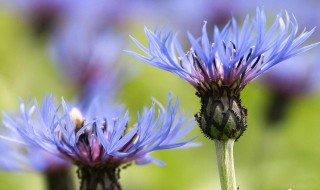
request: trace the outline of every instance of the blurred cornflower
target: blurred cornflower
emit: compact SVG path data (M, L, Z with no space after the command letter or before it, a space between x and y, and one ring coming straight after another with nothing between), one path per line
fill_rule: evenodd
M112 96L112 92L117 92L121 82L118 72L120 68L116 63L117 63L123 42L121 37L115 33L112 29L103 29L99 30L89 29L86 25L77 23L73 24L72 23L55 34L51 44L51 50L54 60L54 62L62 72L63 76L70 80L80 91L79 95L82 102L85 102L85 99L89 100L99 95L103 96L108 95Z
M318 79L320 75L320 65L316 62L317 56L312 52L292 59L284 63L273 68L261 78L260 83L265 86L269 90L271 97L270 101L267 105L266 114L266 121L271 125L267 125L271 127L276 123L284 119L287 111L288 107L293 100L298 97L303 97L315 92L319 90L319 84Z
M241 105L240 96L241 90L250 82L278 63L313 48L316 44L303 47L299 47L303 42L307 40L314 30L301 32L298 36L298 25L295 19L286 12L284 19L281 13L276 18L271 27L267 31L266 18L264 11L257 9L257 13L250 24L250 19L247 15L241 29L234 17L221 31L215 26L213 35L213 42L209 41L205 23L202 29L202 38L196 39L188 32L188 37L192 48L186 53L174 34L166 28L162 30L157 30L153 32L146 28L145 31L148 41L148 49L139 43L136 39L132 38L137 45L147 56L141 55L132 51L128 52L143 62L173 73L177 75L194 86L197 90L197 94L201 99L201 109L196 118L202 130L209 138L221 140L226 139L238 139L246 128L246 109Z
M17 13L20 18L31 25L35 33L39 35L45 34L53 30L58 25L63 22L67 15L72 9L76 2L72 0L69 1L59 0L6 0L2 3L5 8Z
M118 14L126 9L126 6L121 6L121 3L113 2L106 3L106 1L99 0L94 2L88 1L82 1L75 6L64 24L57 30L53 34L50 45L50 52L53 58L53 61L66 79L69 79L72 83L80 91L77 98L84 104L89 105L91 100L100 96L105 100L107 96L115 96L123 81L127 79L128 69L123 68L118 63L122 61L120 55L124 42L120 24L123 20L122 16L127 14ZM120 72L122 73L120 78Z
M111 1L97 0L93 2L85 0L70 0L66 1L62 0L5 0L0 3L0 8L13 12L21 19L31 26L36 35L50 34L61 27L70 22L86 23L91 22L97 24L108 26L118 24L122 22L127 18L129 18L130 13L129 9L130 5L127 1Z
M121 189L119 182L119 167L132 162L139 164L147 164L152 162L164 166L163 162L154 158L149 155L153 151L165 149L169 149L188 146L186 144L195 138L183 141L180 140L194 127L194 122L184 116L183 111L178 115L178 99L174 104L170 93L167 106L164 108L160 103L153 103L150 108L145 107L141 115L138 112L137 119L137 123L130 127L128 122L129 118L129 113L127 110L124 115L117 115L118 110L114 113L107 110L100 110L100 115L94 116L87 112L72 106L62 99L60 105L57 106L52 96L46 96L40 106L35 99L33 104L25 104L22 100L20 104L20 116L6 116L4 122L8 128L19 133L26 142L33 146L38 147L64 159L72 162L78 166L78 176L81 180L81 185L80 189ZM158 113L155 109L157 104L159 108ZM102 116L101 112L107 114Z
M170 20L170 25L181 30L189 29L193 32L197 33L199 31L195 30L202 25L202 20L207 20L209 26L216 25L222 25L226 24L232 15L236 15L240 12L238 3L234 0L217 0L213 1L209 0L197 0L196 4L193 0L156 0L152 1L142 0L137 0L132 6L134 7L131 14L134 14L135 21L145 24L149 24L168 22L166 21ZM189 14L184 14L187 12Z
M78 23L79 24L84 23L88 28L86 29L91 29L95 30L99 28L116 28L126 26L127 19L132 18L131 11L132 11L131 7L132 5L130 1L124 0L117 1L109 0L108 1L102 0L91 1L83 0L74 1L74 2L72 11L68 13L67 23L63 23L69 25L70 22Z

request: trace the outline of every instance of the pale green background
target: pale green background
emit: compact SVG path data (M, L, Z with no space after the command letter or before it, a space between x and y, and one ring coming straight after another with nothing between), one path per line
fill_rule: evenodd
M248 129L240 140L235 145L235 163L237 180L241 190L286 190L290 188L294 190L315 190L320 188L320 150L319 146L320 120L319 114L320 100L318 94L304 98L298 98L290 105L288 118L272 129L265 127L263 115L269 99L268 92L256 82L246 87L242 94L243 103L248 109ZM18 96L25 98L35 96L41 98L52 91L57 99L62 96L70 100L77 91L65 79L61 78L48 56L45 41L35 39L27 26L8 13L0 13L0 110L11 110L18 109ZM190 136L198 135L200 137L195 141L204 143L201 147L188 149L161 151L152 155L166 162L168 166L162 167L152 164L145 166L132 166L121 172L121 182L125 190L161 190L165 189L176 190L200 190L219 189L219 181L213 142L203 137L197 125ZM174 75L143 64L130 57L124 53L126 64L138 72L120 91L119 101L125 103L133 115L143 105L150 105L151 95L165 104L168 92L172 91L174 95L180 97L181 106L186 110L191 110L191 115L199 111L199 101L195 95L195 90L189 85ZM44 180L40 174L34 173L7 173L3 171L0 175L0 189L31 190L44 190ZM142 28L136 29L128 28L128 33L140 35L139 39L143 39Z

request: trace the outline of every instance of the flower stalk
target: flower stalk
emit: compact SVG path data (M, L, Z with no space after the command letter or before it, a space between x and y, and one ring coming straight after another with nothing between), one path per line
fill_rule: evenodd
M221 190L237 190L236 179L235 174L234 163L233 152L233 148L235 140L233 139L229 139L223 141L215 140L216 153L218 166L220 179L221 186Z

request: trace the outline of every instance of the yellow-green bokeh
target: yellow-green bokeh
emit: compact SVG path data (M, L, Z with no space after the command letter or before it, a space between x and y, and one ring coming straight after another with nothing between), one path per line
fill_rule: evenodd
M242 94L243 105L248 108L248 129L235 145L235 164L237 181L240 189L251 190L289 189L298 190L302 189L315 190L319 188L320 154L319 144L320 124L320 119L318 115L320 106L320 97L316 95L296 99L290 104L288 117L276 126L268 128L264 121L264 110L268 104L269 96L268 91L257 83L253 83L246 87ZM52 92L56 98L63 96L70 100L77 91L62 77L51 62L47 52L46 40L40 41L33 38L28 27L8 13L0 12L0 85L1 89L0 102L0 110L8 111L18 109L18 96L25 99L29 96L40 98ZM167 167L162 167L152 164L144 166L131 166L121 172L121 179L124 189L131 190L160 190L164 189L181 190L200 190L219 189L219 180L213 143L204 137L196 126L190 136L198 135L197 142L201 142L202 146L196 148L162 151L151 154L167 163ZM169 91L180 98L180 107L186 111L190 110L191 116L198 111L200 106L194 90L191 86L172 74L143 64L123 53L128 67L134 67L137 72L124 86L120 91L118 101L126 104L129 109L133 119L137 109L141 109L143 105L150 105L151 101L150 97L154 97L164 104L167 100L167 96ZM2 171L0 175L0 190L8 189L23 190L27 189L38 190L44 189L44 180L40 173L9 173ZM135 28L128 28L128 33L141 33L141 40L143 29L137 32Z

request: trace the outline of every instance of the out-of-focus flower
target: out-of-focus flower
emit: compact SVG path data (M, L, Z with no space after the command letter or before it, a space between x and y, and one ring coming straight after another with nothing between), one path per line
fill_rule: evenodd
M246 17L241 29L238 25L236 20L232 19L221 31L215 26L213 36L213 42L210 42L206 29L205 23L202 30L202 35L199 39L195 39L191 34L187 34L192 47L186 54L182 48L175 35L167 29L152 32L146 28L145 31L148 41L148 48L145 47L136 40L132 38L137 45L147 56L141 55L134 52L128 52L140 60L151 65L173 73L177 75L194 86L197 90L197 94L201 99L201 109L199 113L196 117L199 124L204 133L211 139L225 140L230 139L238 139L242 134L246 128L246 109L241 105L240 96L240 92L247 84L255 79L275 65L298 54L313 48L316 44L300 47L301 44L309 38L313 31L304 31L298 34L298 25L295 19L290 18L289 14L285 12L285 19L280 13L276 18L271 27L267 30L266 19L264 11L257 9L257 13L251 24L249 16Z
M72 0L68 1L60 0L12 0L8 0L3 3L4 7L17 13L19 17L28 23L32 25L34 30L37 34L41 34L46 33L54 28L62 22L63 22L72 8L76 1Z
M315 91L319 88L319 83L315 79L319 77L320 68L313 54L308 53L298 57L292 59L280 65L273 68L261 78L261 82L267 86L271 90L277 92L286 96L297 96L310 93L310 92Z
M55 63L62 72L66 78L73 82L80 92L77 98L84 104L89 105L91 100L101 96L105 100L108 95L110 97L115 96L122 83L126 78L128 69L122 68L120 64L121 60L119 55L122 51L124 42L122 32L120 28L125 16L127 11L127 6L122 6L122 2L112 1L108 3L99 0L94 2L88 1L82 1L75 6L66 21L53 35L51 42L50 50Z
M84 0L76 1L75 0L72 11L68 13L67 23L63 23L68 25L73 22L74 23L83 24L83 26L87 26L87 30L96 30L99 28L111 28L109 27L115 28L119 27L123 24L125 25L127 20L130 18L132 19L131 12L132 11L131 6L131 2L124 0L111 0L107 1L103 0L90 1Z
M320 75L320 68L318 63L317 65L316 57L313 53L309 53L295 58L285 63L280 65L273 68L261 78L260 83L267 87L270 92L271 97L270 101L266 110L266 121L270 124L266 126L276 126L272 125L284 119L287 111L288 106L291 102L291 101L297 97L302 97L315 92L319 90L319 86L318 79Z
M7 127L19 133L25 141L34 146L39 147L53 154L75 163L79 168L79 176L82 180L81 185L81 189L91 188L95 189L100 184L104 189L111 188L120 189L120 185L118 181L117 171L119 166L132 162L139 164L147 164L152 162L163 165L163 162L149 156L150 153L157 150L177 148L184 146L195 138L183 141L180 140L193 128L194 123L190 119L186 119L182 112L178 116L178 100L174 105L170 94L166 109L159 104L158 114L155 109L156 103L152 104L151 108L144 108L142 114L137 116L137 123L130 128L128 126L129 115L128 110L123 116L115 115L116 113L109 115L91 117L91 115L83 115L84 112L70 105L62 99L60 107L56 105L52 96L45 97L41 106L35 100L33 105L27 105L22 101L20 105L20 116L5 117L5 122ZM106 113L107 110L100 110L100 113Z
M218 25L225 25L231 17L237 15L240 11L238 8L239 6L235 0L217 0L213 1L207 0L199 0L196 2L192 0L161 0L155 1L137 0L133 5L132 14L134 14L135 21L145 24L163 23L167 23L169 19L171 25L181 30L188 30L194 33L199 32L194 29L201 27L201 23L203 20L207 20L209 26Z
M85 98L89 100L96 96L114 95L121 83L120 77L118 72L120 68L117 64L119 56L119 52L121 52L122 38L110 29L104 29L100 31L87 29L85 25L71 24L55 35L52 41L51 51L54 57L54 62L62 72L79 90L81 99Z
M108 26L118 24L129 18L130 13L129 9L131 4L126 1L110 1L98 0L93 2L85 0L70 0L66 1L62 0L4 0L0 5L4 9L9 10L15 13L24 21L32 26L36 34L49 34L69 22L74 22L85 23L92 22L95 26L98 22L100 25Z

